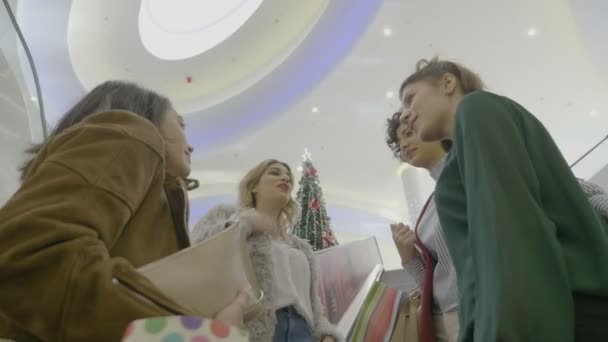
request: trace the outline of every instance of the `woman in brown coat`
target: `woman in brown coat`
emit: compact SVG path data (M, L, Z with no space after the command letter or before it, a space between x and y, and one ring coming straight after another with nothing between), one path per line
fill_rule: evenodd
M169 255L189 246L187 230L188 206L186 178L190 172L190 158L193 148L188 144L183 128L183 118L176 113L168 99L131 83L108 81L92 90L66 114L46 141L32 150L33 156L23 169L22 186L0 210L0 336L22 341L117 341L130 321L145 317L197 313L179 305L164 295L136 271L138 267ZM218 316L229 323L239 324L244 300L242 295Z

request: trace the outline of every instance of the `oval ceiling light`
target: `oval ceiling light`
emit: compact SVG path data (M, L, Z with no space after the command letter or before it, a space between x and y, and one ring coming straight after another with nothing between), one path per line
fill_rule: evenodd
M139 12L139 35L143 45L147 51L158 58L166 60L178 60L190 58L203 53L216 46L236 32L255 12L264 0L171 0L142 0Z

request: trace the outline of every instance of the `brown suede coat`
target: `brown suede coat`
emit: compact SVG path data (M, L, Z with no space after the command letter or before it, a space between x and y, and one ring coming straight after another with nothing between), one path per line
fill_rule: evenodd
M165 173L164 144L159 132L152 123L132 113L117 111L97 114L48 141L38 155L21 187L0 211L0 336L22 341L118 341L129 322L142 317L177 314L197 314L174 303L137 272L135 268L169 255L189 245L187 230L187 196L183 181L169 178Z

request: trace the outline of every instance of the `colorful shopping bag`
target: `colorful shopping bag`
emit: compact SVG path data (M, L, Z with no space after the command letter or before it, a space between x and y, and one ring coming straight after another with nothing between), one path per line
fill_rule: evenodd
M124 333L123 342L245 342L249 341L248 334L245 330L235 327L228 326L220 321L188 316L169 316L165 317L158 317L136 320L129 325Z
M403 295L402 291L396 288L390 288L379 282L375 283L365 300L361 309L350 338L352 342L381 342L379 341L389 342L391 338L399 313L401 299Z

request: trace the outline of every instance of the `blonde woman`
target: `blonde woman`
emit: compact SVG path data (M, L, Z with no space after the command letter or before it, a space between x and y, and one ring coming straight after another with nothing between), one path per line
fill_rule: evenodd
M325 317L317 292L317 278L312 249L307 241L298 238L288 233L299 213L299 207L291 195L294 183L290 168L286 163L271 159L262 162L247 173L239 185L239 206L221 205L211 210L196 225L191 234L193 242L202 242L232 225L241 225L252 232L249 242L250 251L259 283L265 294L262 305L262 312L255 318L246 324L250 332L252 341L269 342L337 341L338 338L334 328Z

